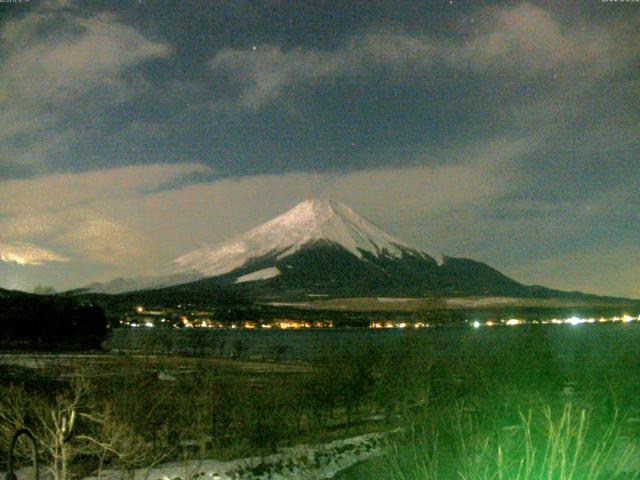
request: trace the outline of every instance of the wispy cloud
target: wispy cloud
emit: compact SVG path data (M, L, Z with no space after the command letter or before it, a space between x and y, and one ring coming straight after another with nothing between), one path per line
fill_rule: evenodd
M258 110L279 97L290 87L326 82L339 77L377 76L402 83L408 79L431 78L443 67L483 73L524 77L554 70L556 76L568 73L591 76L597 76L615 71L617 67L632 56L632 50L617 43L614 32L595 27L586 30L578 26L567 28L547 10L529 3L481 9L477 12L479 28L473 34L460 41L444 40L425 35L394 31L371 32L353 37L337 48L330 50L294 48L286 50L274 45L258 45L249 49L223 48L212 60L210 66L214 75L224 77L236 88L238 106Z
M41 265L52 262L64 262L70 259L58 254L48 249L42 248L32 244L20 242L8 243L4 242L0 242L0 261L8 263L12 262L21 265Z
M615 69L632 51L617 42L614 32L592 25L587 28L576 23L567 25L561 18L557 18L548 10L526 2L510 6L493 7L479 12L477 33L462 44L452 48L444 49L447 53L447 61L459 66L465 66L484 71L496 69L512 74L526 72L533 74L558 68L558 73L578 69L588 69L587 75L599 75Z
M148 195L166 185L172 185L181 179L197 173L207 173L209 169L199 164L157 164L146 166L132 166L80 173L44 175L30 178L0 182L0 230L11 245L27 245L23 242L30 242L71 253L81 260L113 265L125 265L137 256L144 256L144 250L149 240L145 235L145 228L132 228L127 219L135 215L139 203ZM123 200L127 203L126 210L115 216L108 206Z
M121 102L139 93L144 81L143 77L131 72L132 68L148 60L165 57L172 51L168 45L145 38L142 34L110 14L84 15L70 2L44 2L28 14L3 23L0 29L3 51L0 61L0 124L4 126L0 131L0 166L7 172L41 172L47 170L47 161L56 153L68 151L78 135L71 127L64 127L67 114L80 105L85 110L100 102Z
M96 201L112 198L127 197L151 190L156 190L172 183L199 173L203 174L211 172L210 168L198 163L185 163L181 164L157 164L119 167L79 173L52 174L22 179L6 180L0 183L0 214L54 210L86 205Z
M399 33L373 33L360 37L354 37L345 45L333 51L326 51L297 48L286 51L274 45L263 45L247 50L226 48L217 53L210 65L214 75L226 76L231 83L239 85L238 101L242 107L257 109L279 96L287 86L320 82L339 76L368 75L374 69L388 65L402 68L419 66L426 67L436 59L437 49L428 39Z

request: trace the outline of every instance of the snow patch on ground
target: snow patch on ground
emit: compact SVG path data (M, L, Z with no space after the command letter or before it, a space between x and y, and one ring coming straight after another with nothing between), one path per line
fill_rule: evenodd
M403 298L383 297L378 297L376 300L381 303L406 303L415 300L415 298Z
M173 462L146 469L139 469L133 472L117 470L102 471L101 479L113 480L191 480L200 478L208 480L294 480L306 478L311 479L330 479L340 472L360 462L384 454L387 444L386 438L390 434L372 433L324 444L304 445L279 449L277 453L262 457L252 457L227 461L212 460ZM90 477L84 480L99 480L98 477Z
M254 281L260 280L264 280L276 277L281 273L279 269L275 267L271 267L253 272L239 277L235 280L235 284Z
M267 302L266 305L273 306L297 307L308 307L312 306L312 304L308 302Z
M519 302L517 298L505 297L487 297L485 298L449 298L445 299L445 302L450 305L462 306L469 307L476 307L500 304L511 304Z

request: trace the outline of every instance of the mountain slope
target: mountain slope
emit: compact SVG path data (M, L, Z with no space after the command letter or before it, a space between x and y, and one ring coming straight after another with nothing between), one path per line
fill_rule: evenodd
M311 242L324 241L339 245L357 258L362 258L366 253L375 257L386 256L398 258L409 252L415 255L427 258L426 254L410 247L359 216L344 204L321 200L310 200L301 203L289 211L264 224L253 229L245 234L219 246L204 246L172 261L165 273L170 275L188 271L197 271L205 277L211 277L225 274L246 264L253 259L273 254L279 260L296 253Z
M448 258L440 265L430 257L406 253L398 258L382 255L377 257L365 251L361 257L357 257L337 244L326 240L319 240L308 243L290 255L279 258L277 254L268 255L252 260L243 266L226 274L167 289L187 288L198 291L205 291L216 286L225 286L232 289L239 289L253 297L284 296L289 298L322 295L334 297L377 296L498 295L513 296L529 296L533 294L530 288L510 279L488 266L472 260Z

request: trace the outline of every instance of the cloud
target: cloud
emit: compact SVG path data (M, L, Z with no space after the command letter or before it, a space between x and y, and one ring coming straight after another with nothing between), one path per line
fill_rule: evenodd
M274 45L265 44L246 49L224 48L215 55L210 64L214 76L228 79L229 88L236 89L238 107L258 110L279 97L291 87L327 82L340 77L376 77L399 82L437 76L443 68L452 68L464 71L523 77L559 69L555 74L566 73L594 76L610 73L632 56L632 50L627 47L621 48L613 32L595 26L585 29L578 25L567 27L546 9L526 3L478 10L480 27L475 33L460 40L444 40L423 35L396 31L370 32L352 37L342 45L331 50L293 48L288 51Z
M296 48L286 51L274 45L265 45L247 50L225 48L216 54L211 62L210 67L215 75L225 76L233 83L240 82L239 102L243 107L257 109L265 105L268 101L278 97L287 86L324 81L337 76L370 74L370 69L392 64L398 68L419 65L425 66L430 64L436 51L427 39L399 33L372 33L361 37L354 37L345 45L333 51L325 51Z
M131 166L80 173L56 174L0 182L0 229L5 239L13 244L33 242L72 254L74 258L110 265L125 265L138 255L142 255L150 239L146 237L143 224L136 230L127 224L128 217L133 216L138 204L145 196L196 174L210 172L208 168L198 164L158 164L146 166ZM126 199L127 209L115 217L108 206L112 203L118 203L121 199Z
M259 109L282 94L285 89L290 86L320 82L339 76L366 74L369 70L386 64L399 65L409 65L413 62L428 63L433 49L422 39L402 34L383 34L368 34L361 38L354 38L345 45L333 51L325 51L297 48L287 51L273 45L263 45L255 49L244 50L231 48L225 48L218 52L211 62L210 66L214 75L225 77L232 83L239 86L238 101L240 106L251 109Z
M562 21L541 7L526 2L512 6L491 8L481 15L481 27L477 34L460 46L449 49L448 60L456 65L472 67L481 70L499 69L500 71L511 72L515 69L535 73L556 68L565 68L588 67L591 74L613 68L624 49L620 49L612 34L608 31L593 25L586 29L579 25L562 25Z
M0 196L0 214L10 214L20 212L28 212L65 209L76 206L83 206L96 201L112 198L125 197L142 193L146 191L160 189L167 185L198 173L202 174L211 173L210 168L198 163L184 163L182 164L155 164L139 166L128 166L77 173L52 174L22 179L7 180L1 183Z
M47 172L48 163L55 153L66 153L79 135L68 123L68 117L81 111L87 112L101 102L122 102L139 93L145 82L144 77L131 70L145 61L166 57L172 50L168 45L150 40L112 14L83 15L69 2L44 2L27 14L5 22L0 27L0 37L3 47L0 63L0 123L3 127L0 131L0 166L10 172Z
M0 261L8 263L13 262L19 265L41 265L52 262L67 262L69 259L50 250L36 246L32 244L20 242L16 242L10 243L0 242Z
M537 147L538 138L532 135L519 138L498 138L485 143L474 143L444 152L442 158L432 159L422 157L426 165L389 169L383 168L337 175L330 186L326 188L323 194L344 199L348 203L356 205L364 212L369 212L386 219L404 230L409 225L423 219L425 215L462 209L499 198L511 191L513 187L513 178L519 173L514 170L515 161Z
M2 71L5 76L5 82L13 95L21 101L36 102L42 100L61 102L67 101L72 97L79 97L101 85L124 87L125 80L120 75L129 68L147 60L166 56L171 51L167 45L150 41L131 27L123 24L113 15L101 14L87 18L67 14L62 16L64 26L52 31L43 39L30 37L26 39L17 32L4 36L9 52L8 58L3 62ZM52 13L44 15L40 14L39 27L44 28L52 23ZM30 32L35 27L30 24Z
M152 241L144 236L144 232L136 232L122 223L122 219L115 220L100 216L93 216L89 218L85 218L77 223L71 228L65 230L51 239L52 243L62 245L68 250L72 251L84 260L114 266L112 265L124 266L134 258L143 255L145 250Z

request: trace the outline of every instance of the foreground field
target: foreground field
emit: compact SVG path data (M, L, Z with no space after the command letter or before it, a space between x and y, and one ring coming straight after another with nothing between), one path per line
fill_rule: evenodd
M251 333L252 337L229 337L227 343L241 338L247 346L236 360L210 357L215 348L203 347L201 356L168 355L2 356L1 431L5 443L13 427L29 426L42 441L42 460L57 469L57 480L154 466L164 462L223 461L251 457L255 469L235 478L302 478L274 476L257 467L256 458L281 458L284 447L302 444L320 444L377 432L397 432L386 437L387 455L351 467L349 461L331 471L343 479L559 479L564 480L636 478L639 471L637 448L640 428L640 324L505 327L491 329L453 328L416 332L314 332ZM73 408L78 413L73 439L56 450L51 413L60 420ZM263 349L273 355L260 361L248 359L261 341L289 345L285 355L278 349ZM65 449L68 468L62 473L58 457ZM312 355L304 355L307 346L316 343L322 347Z

